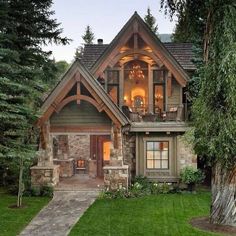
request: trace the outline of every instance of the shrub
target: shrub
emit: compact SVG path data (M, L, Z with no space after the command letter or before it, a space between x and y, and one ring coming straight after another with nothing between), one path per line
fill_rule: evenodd
M25 190L23 195L26 196L38 196L36 197L40 196L53 197L53 187L45 185L43 186L36 186L30 187Z
M53 197L53 187L49 186L42 186L40 190L40 195L42 196Z
M29 191L30 191L32 197L33 196L40 196L40 187L31 187Z
M150 195L155 195L163 193L165 194L168 193L177 193L176 189L178 189L178 187L172 187L172 184L168 183L160 183L152 182L146 177L142 176L138 176L132 181L133 183L129 188L128 190L124 188L119 189L115 191L101 191L99 195L99 198L107 198L111 199L118 198L135 198Z
M187 167L186 167L181 170L180 177L181 181L186 184L194 184L201 183L203 181L205 176L204 175L202 171L198 169L196 169L190 166L189 166Z

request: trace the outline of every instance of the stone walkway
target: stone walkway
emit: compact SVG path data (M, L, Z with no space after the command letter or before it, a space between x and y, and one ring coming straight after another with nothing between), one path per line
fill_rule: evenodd
M99 192L95 189L96 190L72 191L55 191L54 196L50 203L39 212L39 213L30 223L23 231L19 236L64 236L68 235L70 231L73 226L78 220L86 210L95 200Z

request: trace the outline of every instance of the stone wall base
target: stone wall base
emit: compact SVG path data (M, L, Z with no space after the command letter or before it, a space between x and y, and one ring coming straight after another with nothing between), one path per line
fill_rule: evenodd
M59 176L62 177L72 177L74 174L75 165L74 161L75 162L73 158L71 158L66 160L54 159L53 162L55 165L59 165L60 167L60 172Z
M104 183L105 189L111 190L115 190L123 188L128 188L129 178L129 169L128 165L124 165L122 166L105 166L103 167L104 173Z
M56 186L59 182L59 178L60 166L58 165L53 165L51 166L35 166L31 167L31 185L34 186L41 186L45 185L52 186Z

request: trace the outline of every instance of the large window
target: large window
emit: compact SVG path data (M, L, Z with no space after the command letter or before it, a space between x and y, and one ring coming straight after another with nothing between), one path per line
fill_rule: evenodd
M110 96L114 103L117 103L115 104L119 105L119 71L117 70L107 70L106 72L107 76L108 77L104 78L99 77L98 80L99 82L107 92Z
M154 91L153 93L154 107L154 111L155 113L159 113L161 114L165 109L165 74L166 74L165 70L154 70L153 73L153 87Z
M146 112L147 112L148 104L148 65L146 62L138 60L134 60L127 62L124 66L124 104L132 109L132 111L137 112L142 114Z
M119 104L119 71L114 70L110 70L108 71L107 72L107 91L114 103Z
M147 141L146 144L146 163L147 169L169 169L169 142L167 141Z

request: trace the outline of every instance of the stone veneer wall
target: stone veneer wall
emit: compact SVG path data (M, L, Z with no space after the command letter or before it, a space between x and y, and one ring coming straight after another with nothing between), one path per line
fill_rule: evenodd
M88 160L90 157L90 136L88 135L82 135L70 134L68 135L54 135L53 138L53 158L56 159L63 160L71 158L74 158L75 160L79 159Z
M177 136L177 153L178 161L177 165L178 175L180 172L180 170L187 166L192 166L196 168L197 168L197 155L194 153L192 145L186 142L186 140L184 140L183 136Z
M55 165L46 167L39 166L35 166L31 167L31 182L32 186L44 186L42 185L56 186L59 182L59 173L60 169L59 165Z
M58 159L62 160L64 159L68 159L70 154L69 151L68 139L68 135L53 135L53 157L54 159Z
M72 134L68 135L68 143L69 147L70 157L74 158L75 160L79 159L88 160L90 159L90 135L75 135Z
M136 158L135 153L136 143L136 139L135 135L125 134L123 136L123 150L124 164L129 166L131 177L133 177L135 176L136 168Z
M127 189L129 184L129 169L128 165L124 165L122 166L107 166L103 167L104 171L104 183L105 189L110 190L115 190L123 188Z

